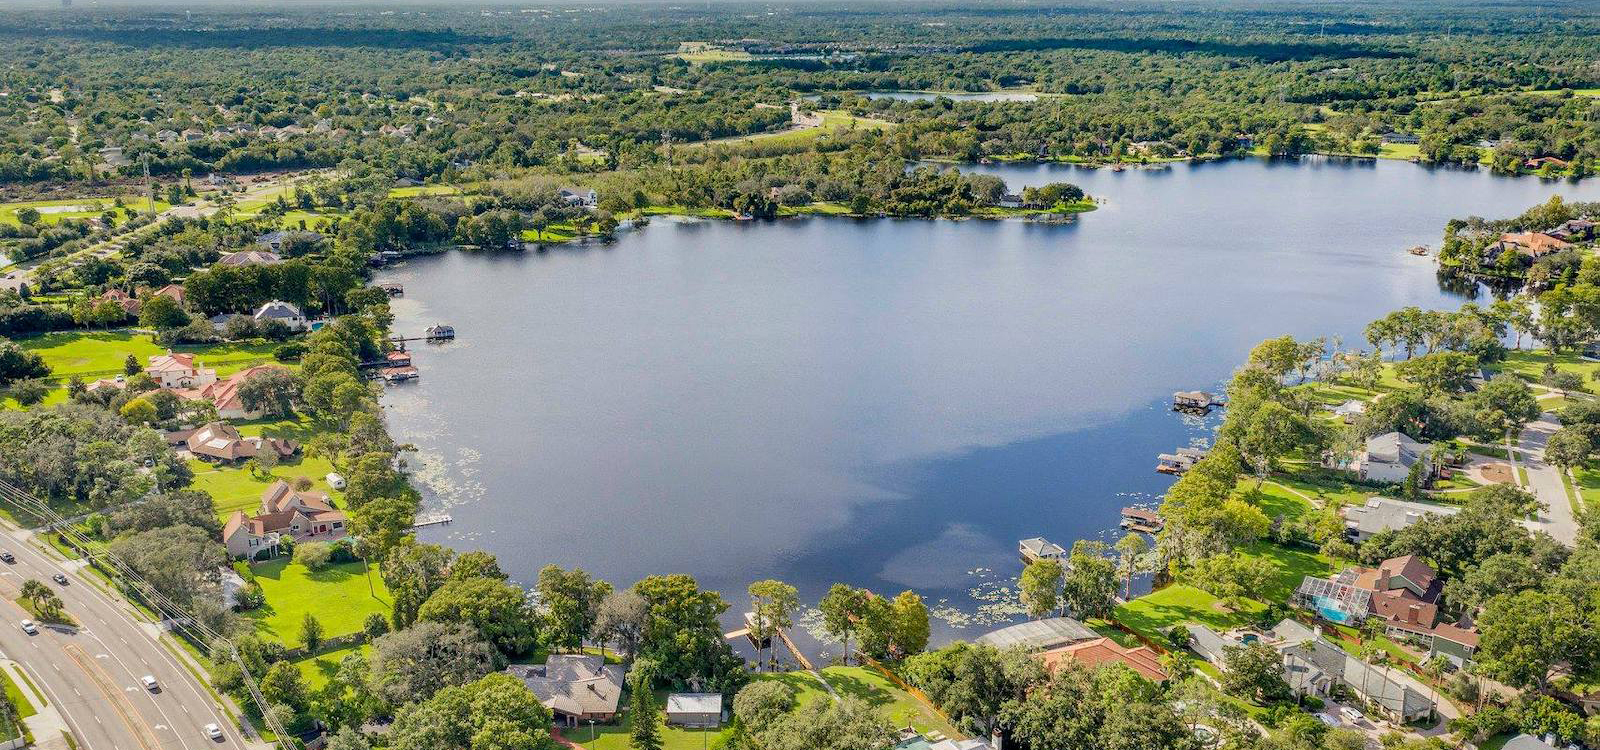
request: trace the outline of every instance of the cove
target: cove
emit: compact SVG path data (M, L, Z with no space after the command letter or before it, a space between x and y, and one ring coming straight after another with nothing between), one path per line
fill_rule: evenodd
M838 580L890 595L914 587L936 608L935 640L976 634L1015 613L1016 540L1027 537L1113 539L1120 506L1156 500L1172 480L1152 471L1156 454L1210 435L1211 426L1166 409L1173 390L1219 387L1255 343L1269 336L1338 335L1355 345L1366 322L1398 306L1457 307L1464 297L1439 288L1431 259L1405 254L1412 244L1436 244L1450 216L1514 214L1551 195L1600 199L1600 184L1541 181L1396 163L1307 161L1238 161L1119 172L1044 165L974 167L1005 178L1013 190L1052 181L1076 181L1105 204L1071 223L804 218L763 223L657 221L614 242L522 254L448 254L415 259L382 275L406 286L394 303L395 331L413 335L436 321L456 326L456 342L414 350L421 381L389 389L383 401L395 439L418 446L417 475L429 511L450 512L455 523L420 532L429 541L493 551L516 579L529 584L543 564L578 566L623 586L652 573L689 572L743 611L747 583L770 576L792 582L811 603Z

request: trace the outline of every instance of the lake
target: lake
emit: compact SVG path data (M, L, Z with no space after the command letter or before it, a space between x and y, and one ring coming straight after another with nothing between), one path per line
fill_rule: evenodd
M1297 162L1237 161L1118 172L1046 165L976 167L1006 179L1013 190L1052 181L1075 181L1105 203L1072 223L811 218L761 223L657 221L614 242L522 254L448 254L412 260L381 275L407 287L395 304L396 330L413 336L435 321L456 326L457 341L415 350L421 381L389 389L384 403L396 440L417 444L427 511L453 514L454 524L422 531L427 540L492 551L524 583L545 563L581 567L623 586L649 573L689 572L743 610L747 583L770 576L794 583L811 603L838 580L890 595L914 587L934 605L936 639L975 634L1016 614L1017 540L1115 539L1120 506L1156 502L1172 479L1153 472L1156 454L1209 437L1214 424L1179 416L1167 408L1173 390L1219 388L1253 345L1266 337L1336 335L1355 345L1366 322L1405 304L1452 309L1464 300L1439 288L1431 258L1410 256L1406 247L1438 243L1448 217L1509 215L1557 193L1589 200L1600 198L1600 184L1543 181L1412 165L1308 159Z

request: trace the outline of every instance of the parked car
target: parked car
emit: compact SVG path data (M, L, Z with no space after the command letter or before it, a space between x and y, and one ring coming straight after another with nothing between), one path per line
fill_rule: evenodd
M28 635L37 635L38 631L37 627L33 621L27 619L23 619L20 624L21 629Z
M1347 706L1342 706L1340 712L1344 718L1352 723L1359 723L1365 719L1364 715L1357 709Z
M159 692L159 686L156 679L151 675L146 675L141 678L142 683L146 689L152 692Z

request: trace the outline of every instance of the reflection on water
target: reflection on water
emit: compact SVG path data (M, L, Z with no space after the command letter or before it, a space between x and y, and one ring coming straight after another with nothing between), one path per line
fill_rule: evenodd
M1209 436L1214 424L1181 418L1165 407L1172 390L1218 387L1254 343L1271 335L1339 335L1354 345L1366 321L1398 306L1454 307L1467 289L1441 289L1430 259L1408 255L1404 248L1437 242L1447 217L1513 213L1556 192L1593 200L1600 188L1393 164L1237 162L1120 173L1025 164L978 168L1006 178L1013 188L1059 180L1077 181L1105 204L1072 225L979 221L805 219L763 223L659 222L615 242L518 255L451 254L415 260L387 274L408 288L394 303L397 330L411 334L436 321L456 326L458 341L416 351L421 381L391 389L384 401L397 439L418 444L428 506L449 508L456 523L423 532L430 539L491 550L523 582L546 563L581 567L622 585L654 572L688 572L742 607L747 583L767 576L789 580L812 602L837 580L891 594L914 587L936 607L940 638L1015 615L1016 540L1041 535L1066 545L1079 538L1114 540L1120 506L1155 503L1171 480L1152 471L1155 455Z

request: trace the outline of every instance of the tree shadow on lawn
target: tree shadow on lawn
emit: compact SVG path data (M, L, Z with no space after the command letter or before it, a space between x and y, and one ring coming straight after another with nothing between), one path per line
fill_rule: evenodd
M895 702L891 693L880 686L871 683L859 677L849 674L825 673L826 681L840 694L857 698L874 707L880 707L889 705Z

